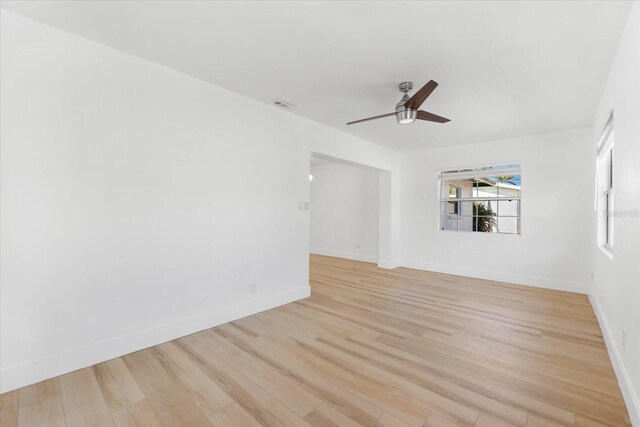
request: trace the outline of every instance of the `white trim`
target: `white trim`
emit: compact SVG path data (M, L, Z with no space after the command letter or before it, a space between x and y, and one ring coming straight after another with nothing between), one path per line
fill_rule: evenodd
M6 392L112 359L127 354L156 345L203 330L310 296L310 287L306 285L294 289L262 297L174 322L117 337L24 363L5 368L0 371L0 393Z
M444 172L450 170L465 168L466 169L478 169L488 167L504 166L513 165L518 165L522 166L520 160L516 160L512 161L506 161L489 163L461 166L459 164L446 167L442 167L437 169L437 173ZM466 144L469 145L471 144Z
M447 171L439 171L438 176L440 180L447 181L453 179L467 179L474 178L495 177L500 176L521 175L521 168L512 168L510 169L477 170L473 171L458 172L444 173Z
M613 259L613 247L607 243L606 243L598 245L598 247L611 259Z
M613 136L613 122L614 118L613 115L613 111L611 111L605 124L602 132L601 137L597 145L597 156L600 157L609 149L614 139Z
M391 270L397 268L401 266L401 263L397 261L389 260L379 260L377 264L378 268L383 269Z
M601 328L607 349L628 411L632 426L640 427L640 398L634 387L619 351L615 340L603 311L598 301L595 296L589 294L589 299L592 305L597 319Z
M430 263L410 260L406 260L400 264L404 267L442 273L503 282L570 292L586 294L587 289L587 285L583 283L565 280L554 279L550 278L489 270L485 270L473 268L461 267L458 265L449 265ZM496 234L494 233L485 233L488 234Z
M497 201L495 202L504 201L511 201L515 200L520 201L520 196L501 196L503 197L491 196L484 197L477 196L479 197L455 198L444 198L440 199L440 202L464 202L487 201Z
M354 252L338 251L328 250L317 248L311 248L310 251L311 254L326 256L341 258L372 263L377 263L378 257L374 255L371 255Z
M610 129L607 133L607 137L603 141L598 147L597 154L597 158L600 159L604 158L604 157L614 145L614 131Z

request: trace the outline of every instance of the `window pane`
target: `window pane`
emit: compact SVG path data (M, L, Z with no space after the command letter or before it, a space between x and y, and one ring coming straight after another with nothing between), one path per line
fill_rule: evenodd
M467 216L465 217L459 217L458 224L458 231L473 231L473 217L471 216Z
M470 201L461 201L463 202L458 202L459 206L459 215L464 216L469 216L469 217L473 215L473 206L474 202Z
M607 202L606 219L607 217L606 241L609 245L613 246L613 192L611 192L606 195Z
M483 216L475 215L473 218L473 231L480 232L497 232L496 223L496 216Z
M496 181L497 192L499 197L520 197L521 190L520 187L521 178L519 174L514 176L499 176L491 179Z
M502 200L497 202L497 214L501 216L519 216L519 200L510 199L512 200Z
M441 224L441 229L444 230L454 230L454 231L458 229L458 217L445 214L446 215L442 215Z
M498 225L498 232L501 233L516 234L519 232L518 227L518 217L504 217L500 216L497 221Z
M459 187L459 179L445 179L441 181L441 198L444 199L455 197L456 191L455 189Z
M607 190L612 188L612 181L613 183L612 177L613 171L612 158L613 160L612 152L612 148L605 154L603 166L604 170L604 186L603 190Z
M459 202L448 202L448 213L452 215L457 215L458 213L458 208Z
M612 147L609 152L609 188L613 188L613 147Z
M473 197L476 198L497 197L497 189L494 183L492 183L489 179L485 178L480 178L478 179L474 179L473 186Z
M479 216L495 216L495 208L498 202L494 201L475 201L467 203L472 203L472 214Z

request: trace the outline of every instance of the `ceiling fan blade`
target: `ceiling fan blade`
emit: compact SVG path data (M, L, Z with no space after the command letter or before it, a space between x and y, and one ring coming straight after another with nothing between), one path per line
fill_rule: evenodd
M435 89L438 85L438 83L432 80L427 83L420 89L405 103L405 107L411 109L417 110L422 104L430 95Z
M446 118L421 110L420 110L416 112L416 118L422 120L440 123L445 123L450 121L451 120Z
M391 113L375 116L350 122L346 124L349 125L359 123L372 120L378 119L386 117L393 116L397 113L393 112L394 113Z

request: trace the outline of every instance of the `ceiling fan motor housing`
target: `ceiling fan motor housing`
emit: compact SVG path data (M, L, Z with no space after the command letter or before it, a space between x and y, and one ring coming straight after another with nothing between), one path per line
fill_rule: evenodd
M404 82L399 85L400 91L404 93L403 97L400 101L396 106L396 119L399 124L409 124L414 122L416 118L416 110L406 108L405 103L410 99L408 92L412 89L413 85L411 82Z

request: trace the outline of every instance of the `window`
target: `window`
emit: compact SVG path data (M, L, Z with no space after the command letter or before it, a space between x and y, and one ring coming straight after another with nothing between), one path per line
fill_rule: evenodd
M461 168L441 171L439 175L440 189L440 230L501 233L506 234L520 234L521 173L519 164L510 164L471 168Z
M614 151L613 113L611 113L604 129L598 148L597 171L597 182L598 240L598 244L602 248L610 255L612 254L614 239L614 231L613 227L614 217Z

